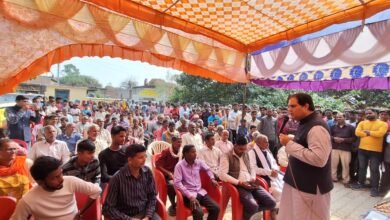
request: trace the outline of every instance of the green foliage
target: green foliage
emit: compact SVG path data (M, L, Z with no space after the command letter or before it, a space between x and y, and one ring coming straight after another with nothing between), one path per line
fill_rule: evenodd
M66 75L60 78L60 84L63 84L73 86L79 86L88 87L101 88L102 86L97 79L94 78L90 76L82 75L80 73L79 69L75 66L72 64L66 64L63 71Z
M244 89L246 89L246 103L269 107L275 107L286 106L287 99L289 95L299 92L307 92L296 90L285 90L261 87L253 84L246 85L244 84L225 84L217 82L213 80L198 77L185 74L181 74L175 79L178 85L170 99L171 101L178 102L186 101L192 103L201 103L205 102L225 104L231 104L235 102L243 103ZM361 109L367 107L374 107L385 108L390 106L390 91L372 90L335 91L331 90L322 92L308 92L313 98L315 105L320 105L324 109L344 110L346 108Z
M179 86L175 88L170 100L176 102L180 102L184 101L194 103L201 103L205 102L225 104L230 104L234 102L242 102L243 98L243 89L245 85L241 84L225 84L217 82L213 80L207 79L185 74L180 74L176 79L176 81Z

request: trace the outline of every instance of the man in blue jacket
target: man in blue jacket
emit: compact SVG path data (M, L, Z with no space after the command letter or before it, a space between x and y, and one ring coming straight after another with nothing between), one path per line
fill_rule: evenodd
M40 118L40 114L37 110L33 111L28 108L29 100L26 96L22 95L18 95L15 100L16 104L15 106L7 108L5 114L6 114L7 122L9 133L9 138L22 140L28 143L32 142L31 141L31 134L30 123L33 122L38 123Z

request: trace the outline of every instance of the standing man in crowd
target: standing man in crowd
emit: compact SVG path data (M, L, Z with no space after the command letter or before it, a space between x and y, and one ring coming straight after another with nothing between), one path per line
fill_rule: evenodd
M276 158L279 144L279 142L277 138L278 131L277 130L278 126L277 125L277 121L273 116L273 110L269 107L266 112L266 116L262 117L260 122L259 129L260 133L266 135L268 138L269 144L269 148L275 158Z
M351 154L352 148L356 138L355 133L355 129L352 125L346 124L345 116L343 113L339 113L336 117L336 123L330 128L332 144L332 176L333 182L338 182L337 175L337 170L340 159L342 166L342 181L345 187L349 187L350 176L349 173L349 166L351 159Z
M385 134L387 133L388 127L387 123L377 119L377 112L373 109L367 109L365 112L366 118L367 119L359 123L356 129L355 133L360 139L359 151L358 152L359 170L358 177L359 179L357 184L352 185L352 189L360 189L364 188L365 184L366 177L368 164L370 164L371 184L371 196L374 197L380 196L379 190L379 186L380 174L379 168L382 161L382 155L384 139Z
M240 115L240 112L238 110L238 105L239 104L235 103L233 105L233 110L229 112L228 119L228 126L229 130L231 133L231 137L230 139L232 143L234 143L236 142L237 132L236 117Z
M30 125L31 121L39 124L40 118L39 109L29 109L28 104L29 106L29 100L26 96L18 95L15 100L16 104L15 106L7 108L5 112L7 123L8 129L10 133L8 138L23 140L29 144L31 141L31 132Z
M333 184L331 174L331 161L330 157L332 148L331 139L326 122L315 111L313 101L310 95L303 93L297 93L288 97L288 110L292 118L300 122L298 129L293 140L285 134L280 134L280 143L285 146L286 152L290 155L287 170L284 179L285 184L282 191L280 207L278 219L300 220L304 219L317 220L330 220L330 192L333 188Z

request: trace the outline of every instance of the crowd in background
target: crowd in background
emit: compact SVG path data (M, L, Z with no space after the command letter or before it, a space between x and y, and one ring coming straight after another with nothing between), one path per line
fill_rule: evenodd
M212 173L212 179L230 181L222 171L228 174L227 162L222 159L223 155L227 155L238 145L245 145L250 163L256 174L265 178L270 186L275 189L272 195L278 201L277 189L283 184L281 178L276 178L280 172L279 167L288 167L287 156L279 142L279 133L294 135L300 123L290 118L287 106L276 108L265 107L256 105L233 103L229 105L221 105L213 103L143 103L120 101L110 103L89 101L77 103L52 97L35 97L31 104L25 96L18 96L14 107L7 109L6 114L8 125L7 129L2 131L3 138L17 139L28 143L28 150L16 149L18 155L25 155L33 161L42 156L52 156L61 162L64 175L79 176L88 181L104 187L127 161L129 154L124 146L141 145L146 147L155 141L165 141L172 146L166 154L178 155L171 160L177 163L176 158L185 156L181 151L184 146L193 145L199 159L206 163ZM365 109L361 110L347 109L343 112L324 109L317 105L315 112L320 115L327 124L332 140L332 178L334 182L342 182L345 187L356 189L371 188L371 196L381 196L389 190L390 153L389 144L390 119L388 110ZM175 166L165 170L161 161L157 163L168 180L174 180L173 173ZM0 194L8 194L1 189L5 184L1 178L2 174L0 170ZM170 201L174 204L174 190L170 187ZM87 168L81 171L77 166L88 164ZM108 206L102 209L115 216ZM370 169L370 179L366 180L368 165ZM174 215L175 207L170 206L169 213ZM268 152L272 155L258 156L262 152ZM15 197L20 199L26 190ZM272 209L273 204L267 207ZM28 176L32 183L32 178Z

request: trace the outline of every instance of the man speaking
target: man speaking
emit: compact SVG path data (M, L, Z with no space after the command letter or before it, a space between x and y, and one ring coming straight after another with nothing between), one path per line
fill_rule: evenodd
M279 138L281 144L285 146L286 151L289 155L289 162L284 179L285 184L282 192L278 219L301 220L326 220L330 219L330 192L333 188L333 184L331 176L331 161L330 156L332 148L330 136L327 125L318 114L314 112L315 108L311 96L303 93L288 96L288 111L292 118L300 122L295 136L292 140L286 135L280 134Z

